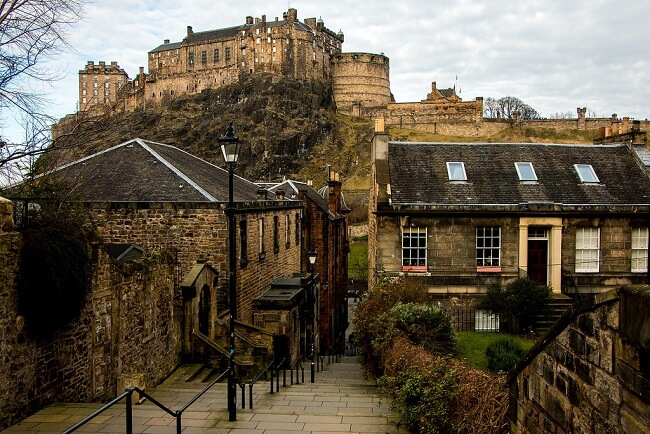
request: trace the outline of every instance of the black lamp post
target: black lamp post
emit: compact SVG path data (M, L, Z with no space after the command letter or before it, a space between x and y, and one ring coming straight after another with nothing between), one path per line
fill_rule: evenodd
M317 253L312 245L312 247L307 253L307 257L310 265L311 277L311 306L309 306L310 311L311 327L311 352L310 356L311 360L311 383L314 383L315 379L314 361L315 355L315 342L314 344L315 336L315 307L316 299L314 289L315 289L314 274L315 264L317 256Z
M229 241L228 245L229 253L229 299L230 321L229 333L230 333L230 365L228 380L228 409L230 421L236 421L236 388L235 365L235 320L237 316L236 309L236 247L235 214L233 194L233 189L234 171L238 160L241 144L238 138L234 133L232 122L227 127L225 136L218 138L224 160L227 166L229 175L229 191L228 206L225 211L228 217L228 225Z

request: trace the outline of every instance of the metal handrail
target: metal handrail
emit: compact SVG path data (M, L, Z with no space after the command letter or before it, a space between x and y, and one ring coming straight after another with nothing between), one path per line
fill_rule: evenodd
M253 409L253 387L262 376L270 370L271 374L271 395L273 392L273 378L272 371L274 364L272 361L268 366L266 366L264 370L262 370L254 380L249 384L249 409Z
M296 384L300 384L300 382L298 374L299 367L302 373L302 383L304 383L305 382L304 377L304 368L301 363L301 359L297 359L291 367L290 365L290 380L291 378L290 384L292 385L294 384L293 379L293 371L295 367L296 373Z
M179 410L174 411L165 406L143 390L137 387L127 387L125 392L117 397L88 416L64 431L63 434L72 433L108 409L126 398L126 402L125 433L132 434L133 430L133 421L132 396L134 392L138 392L142 396L146 398L162 410L176 418L177 434L180 434L182 430L182 413L186 410L213 386L222 379L226 375L230 372L230 368L228 368Z

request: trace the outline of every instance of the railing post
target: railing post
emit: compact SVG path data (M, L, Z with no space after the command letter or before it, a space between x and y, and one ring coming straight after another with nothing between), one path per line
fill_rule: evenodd
M253 409L253 384L250 384L249 387L249 409Z
M182 414L181 412L177 412L176 415L176 430L177 434L181 434L182 428Z
M286 387L287 386L286 381L286 368L284 368L283 371L283 387Z
M132 434L133 430L132 409L132 402L133 388L128 388L129 393L126 397L126 433L128 434Z
M270 387L270 394L273 394L274 392L274 368L273 366L271 370Z
M279 366L278 369L276 377L276 391L279 392L280 390L280 381L279 383L280 377L279 373L280 375Z
M314 383L315 381L315 364L314 359L312 356L311 363L311 383Z
M245 384L240 384L240 385L242 392L242 409L245 409Z
M305 381L304 376L304 367L301 366L302 381L303 385ZM298 374L299 373L296 373L296 377Z

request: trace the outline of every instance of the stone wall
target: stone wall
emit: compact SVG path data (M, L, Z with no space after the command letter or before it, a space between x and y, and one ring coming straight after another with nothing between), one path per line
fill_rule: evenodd
M650 286L625 287L586 299L564 315L509 374L510 394L509 415L512 433L621 433L633 434L650 432L650 342L647 332L650 328ZM631 336L623 324L631 319L637 336ZM638 330L645 330L645 339L640 341ZM626 317L635 312L634 318Z
M24 317L17 311L18 297L15 287L18 266L21 237L18 233L2 233L0 237L0 262L2 269L0 280L0 387L0 429L12 424L53 402L79 402L106 401L116 396L122 379L138 373L144 384L155 385L173 371L180 359L180 307L176 305L177 296L174 291L174 264L169 258L159 257L147 261L116 263L99 248L96 257L91 292L78 320L71 323L65 330L58 332L48 341L35 341L26 333Z

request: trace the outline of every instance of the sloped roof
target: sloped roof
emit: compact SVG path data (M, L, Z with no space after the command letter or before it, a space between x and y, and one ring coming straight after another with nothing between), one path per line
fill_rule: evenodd
M150 51L150 53L154 53L156 52L177 49L181 48L182 44L181 42L174 42L172 43L166 43L159 46Z
M60 167L51 173L64 180L73 188L72 194L85 202L227 202L229 178L228 171L172 146L137 138ZM234 198L235 202L253 201L257 199L257 185L235 175L234 180Z
M417 143L389 142L388 158L392 204L447 205L515 205L529 203L547 203L567 205L650 205L650 178L629 149L624 145L495 144L475 143ZM598 184L582 184L573 164L590 164L600 180ZM514 162L531 162L539 180L520 182ZM464 162L468 181L452 181L448 179L447 162Z
M263 184L258 184L267 187L269 191L276 193L278 189L282 189L285 193L285 197L292 199L298 199L299 192L304 192L308 198L314 202L321 210L328 214L330 219L334 219L340 217L333 213L329 209L329 199L323 195L323 191L327 192L327 187L324 187L317 191L311 186L305 183L300 181L287 180L280 183L271 185ZM342 196L341 201L342 211L348 211L350 210L345 203Z

